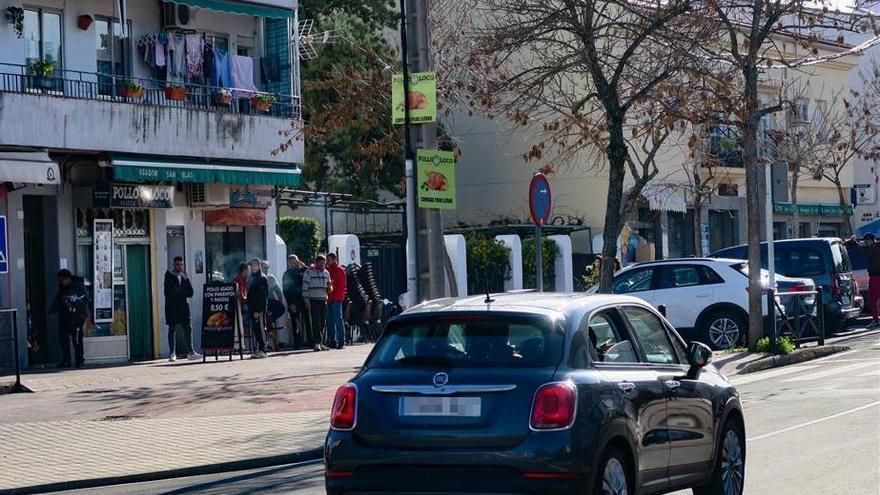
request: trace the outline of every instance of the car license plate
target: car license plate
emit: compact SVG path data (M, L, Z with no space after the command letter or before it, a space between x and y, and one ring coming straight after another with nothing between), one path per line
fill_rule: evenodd
M477 397L401 397L399 403L399 416L430 416L453 417L477 417L481 416L481 398Z

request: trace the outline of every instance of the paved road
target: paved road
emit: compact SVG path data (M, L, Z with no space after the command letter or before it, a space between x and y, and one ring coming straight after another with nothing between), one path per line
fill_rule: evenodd
M877 495L880 488L880 333L872 332L846 342L853 350L816 361L754 374L738 376L734 380L743 396L748 432L747 494L814 495L824 494ZM217 475L212 475L67 493L73 495L149 494L292 493L299 495L323 494L321 463L312 463ZM690 494L688 490L675 495Z

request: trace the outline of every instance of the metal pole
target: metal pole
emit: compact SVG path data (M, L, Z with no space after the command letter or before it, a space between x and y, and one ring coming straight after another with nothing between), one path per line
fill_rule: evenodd
M543 292L543 268L542 245L542 229L540 225L536 225L535 232L536 237L535 241L536 281L537 292Z
M767 294L768 321L773 322L772 324L770 335L770 350L774 355L777 351L777 338L775 320L776 322L775 309L775 291L771 288Z
M19 346L17 320L17 310L13 309L11 313L13 324L13 337L14 357L16 376L15 384L12 390L15 393L19 393L24 391L21 384L20 367Z
M775 293L776 288L775 273L775 255L773 229L773 208L772 185L772 169L768 163L765 170L765 222L767 245L767 266L769 278L769 288L771 293ZM775 349L777 334L776 322L775 317L770 320L771 329L770 334L772 339L771 346ZM775 303L775 299L768 301L768 311L770 303Z
M418 260L416 216L417 212L416 195L416 169L415 156L411 140L411 128L408 98L410 85L409 76L409 56L407 38L407 20L405 0L400 0L399 4L400 12L400 30L403 79L405 167L406 189L406 262L407 290L410 296L410 302L414 304L419 302Z
M819 335L818 346L825 346L825 331L824 310L824 306L823 297L824 289L821 285L817 287L816 303L818 306L816 310L819 326Z

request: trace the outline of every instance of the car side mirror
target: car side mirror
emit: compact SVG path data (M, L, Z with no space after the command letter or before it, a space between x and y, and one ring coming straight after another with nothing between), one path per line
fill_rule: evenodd
M687 354L688 363L690 366L688 373L688 379L698 379L702 369L710 363L713 355L712 350L705 344L698 342L691 342L688 347Z

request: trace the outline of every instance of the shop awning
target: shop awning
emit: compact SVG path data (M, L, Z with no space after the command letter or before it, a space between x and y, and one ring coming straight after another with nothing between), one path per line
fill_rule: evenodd
M299 185L301 171L293 165L247 162L198 161L188 160L171 160L155 158L116 156L112 160L114 179L122 181L206 183L239 184L253 184L283 187L295 187Z
M647 201L651 210L658 211L667 211L685 213L687 212L687 203L682 193L678 187L667 185L647 186L643 191L642 195Z
M6 182L32 184L44 184L55 185L60 184L61 178L58 164L51 160L46 152L0 152L0 182Z
M296 7L296 2L293 3L293 7L289 9L274 6L264 5L258 3L229 0L162 0L166 3L172 3L236 14L270 18L289 18L293 17L293 11Z

